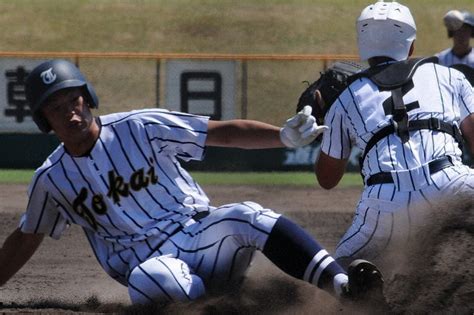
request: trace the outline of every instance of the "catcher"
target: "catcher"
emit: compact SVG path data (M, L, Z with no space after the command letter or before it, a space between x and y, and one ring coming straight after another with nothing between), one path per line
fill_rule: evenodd
M360 161L360 167L364 182L364 189L361 195L352 224L337 246L335 255L338 260L360 258L387 261L402 248L416 239L416 231L438 210L435 206L445 201L465 196L472 198L474 183L474 171L461 162L461 144L474 152L474 96L472 86L460 71L437 64L437 58L408 59L413 54L416 35L416 25L409 8L396 2L377 2L363 9L356 23L360 59L369 63L369 68L350 77L348 86L327 111L325 118L331 129L323 135L320 153L315 165L316 178L322 187L328 189L335 187L343 176L352 148L356 147L363 152Z

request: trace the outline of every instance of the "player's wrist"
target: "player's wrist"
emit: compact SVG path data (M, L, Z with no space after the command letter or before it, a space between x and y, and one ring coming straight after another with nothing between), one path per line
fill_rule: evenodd
M289 134L290 132L288 128L289 127L282 127L279 132L280 138L280 140L285 147L289 148L293 148L297 147L297 146L292 139L291 139Z

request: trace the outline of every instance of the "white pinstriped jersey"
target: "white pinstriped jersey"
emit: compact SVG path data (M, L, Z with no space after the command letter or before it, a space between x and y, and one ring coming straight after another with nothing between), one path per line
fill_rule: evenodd
M367 78L360 78L351 84L339 97L328 112L325 120L332 128L324 134L322 145L322 151L332 157L339 159L344 159L349 157L352 146L356 146L363 151L368 141L377 131L391 122L392 115L385 112L382 103L392 95L389 91L379 91L376 85ZM408 107L409 120L435 118L448 122L459 124L468 115L474 112L474 97L472 87L460 71L431 63L420 65L413 77L414 87L405 94L403 98L405 104L415 104ZM417 172L424 165L434 159L449 155L460 161L462 153L453 137L445 133L428 130L411 131L409 141L403 145L397 134L392 134L378 142L369 152L364 161L362 172L366 177L379 172L412 170Z
M436 55L439 59L439 64L446 66L451 66L457 64L465 64L469 66L474 68L474 49L471 48L471 49L470 53L460 58L452 53L452 48L448 48L448 49L442 51L436 54Z
M411 131L409 141L405 143L394 133L382 139L370 150L365 159L362 170L366 180L371 175L381 172L390 172L395 182L391 183L366 186L357 205L353 222L336 247L335 258L349 257L374 260L379 259L390 259L392 253L397 255L406 244L412 240L418 228L426 224L426 220L436 211L447 211L435 207L452 198L471 198L474 191L474 171L461 163L461 151L452 136L442 132L427 130ZM348 158L352 145L364 151L367 143L377 131L390 123L393 115L386 113L383 104L392 94L387 91L380 91L374 83L366 78L360 78L351 84L340 96L327 113L325 120L332 128L323 134L322 151L333 158L342 159ZM474 100L473 89L462 73L454 69L431 63L425 63L418 68L413 77L413 88L407 91L403 97L410 120L436 118L448 122L460 124L464 118L474 113ZM450 155L455 165L433 174L429 170L428 163L432 160Z
M157 109L150 109L100 116L101 126L100 136L88 155L72 158L61 144L36 171L29 189L29 202L20 224L22 231L26 233L43 233L57 239L70 223L78 224L84 228L99 260L104 265L103 257L106 253L142 243L150 249L156 247L179 227L183 227L197 211L208 210L209 199L199 186L180 165L179 160L202 159L207 131L208 117L196 116ZM151 236L156 244L151 244L146 240Z

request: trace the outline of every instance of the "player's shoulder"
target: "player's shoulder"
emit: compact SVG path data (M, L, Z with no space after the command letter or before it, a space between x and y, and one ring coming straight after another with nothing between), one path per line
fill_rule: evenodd
M453 82L453 80L461 80L465 77L463 73L457 69L443 64L430 62L420 65L415 73L415 77L422 82L426 81L428 77L435 79L439 81L448 81Z
M126 123L130 126L131 125L140 126L138 128L150 126L156 127L179 126L183 128L194 128L195 126L199 126L203 123L207 125L209 117L186 113L167 110L168 109L156 108L151 108L147 109L143 109L126 112L110 114L108 115L100 116L101 124L106 127L112 125L118 126L119 124Z
M38 184L36 183L46 180L47 176L56 166L60 165L61 161L66 154L63 144L61 143L45 160L42 165L35 170L30 186L30 190Z
M169 111L165 109L155 108L144 109L134 110L126 112L118 112L105 115L101 115L100 118L102 126L112 125L123 122L132 120L141 121L145 121L151 119L151 117L156 117L161 115L164 113L169 113Z
M40 172L43 170L51 168L51 166L53 166L61 161L65 155L66 153L63 143L60 143L57 148L51 153L50 154L39 168L37 168L36 172Z
M339 98L343 102L350 102L354 100L360 93L365 94L369 92L373 92L378 90L373 82L368 75L358 75L353 77L350 83L346 89L342 92Z
M420 71L430 71L434 73L447 72L449 72L449 67L438 62L433 61L432 63L431 61L422 64L417 67L416 70L415 74Z
M448 55L452 53L452 48L450 47L448 48L447 48L435 54L435 56L440 57L442 57Z
M135 121L145 123L158 123L162 122L163 123L167 121L179 119L185 119L191 117L196 117L196 115L181 112L171 111L167 109L159 108L146 108L148 109L131 110L133 111L115 113L99 116L103 127L104 126L120 123L127 121Z

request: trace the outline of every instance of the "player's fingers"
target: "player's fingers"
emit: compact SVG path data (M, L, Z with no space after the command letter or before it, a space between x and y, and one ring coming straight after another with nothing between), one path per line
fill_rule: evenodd
M304 116L310 116L312 112L312 107L308 105L307 105L303 108L302 112Z
M316 127L318 134L319 134L329 129L329 126L323 125L318 125L317 129Z
M287 121L286 123L289 127L294 128L306 123L308 117L312 117L311 115L312 111L312 107L308 105L305 105L303 109L294 116L288 120Z
M329 128L328 126L322 125L323 126L314 125L313 127L308 129L304 132L302 133L302 137L303 139L313 137L315 138L326 130L330 129Z
M286 125L287 125L292 128L297 128L300 124L301 126L302 116L301 112L291 118L287 120Z
M309 129L313 128L313 125L315 125L315 119L314 117L310 115L311 116L306 116L304 121L302 123L298 130L301 134L302 133Z

